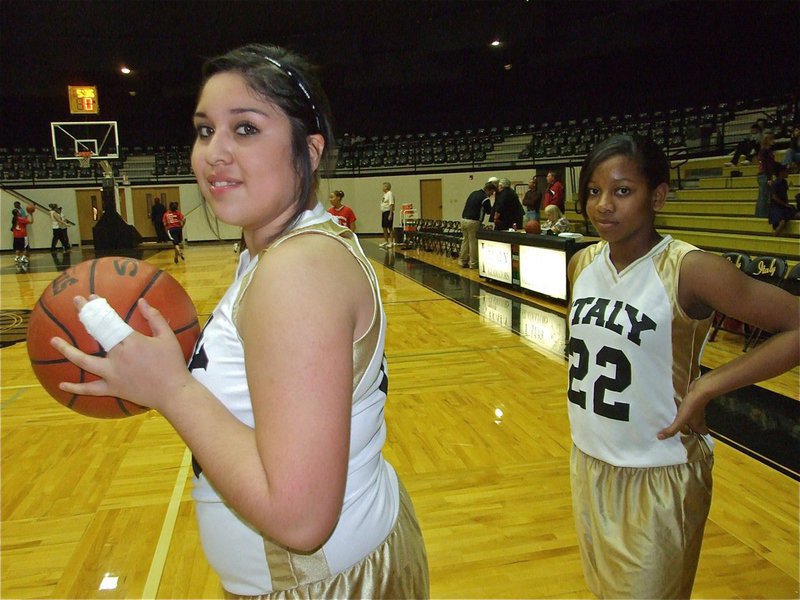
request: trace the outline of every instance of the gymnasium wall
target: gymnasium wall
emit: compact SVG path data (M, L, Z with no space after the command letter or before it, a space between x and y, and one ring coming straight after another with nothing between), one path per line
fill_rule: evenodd
M325 207L329 208L328 195L335 188L345 192L344 202L353 209L357 217L357 232L364 235L381 233L380 208L383 181L390 181L395 197L397 211L404 203L412 203L419 216L420 207L420 181L425 180L441 179L442 193L442 220L459 220L467 196L473 191L481 188L489 176L508 177L514 185L527 183L533 173L530 169L495 172L474 172L414 175L380 175L372 177L321 179L318 197ZM189 241L212 241L218 239L234 240L240 237L239 229L219 222L203 203L197 184L191 183L141 186L149 188L178 188L182 212L188 217L184 233ZM17 188L18 192L45 207L52 203L63 206L66 219L78 224L76 190L85 188L37 188ZM46 211L39 210L32 225L28 227L30 244L33 249L50 248L52 232L49 216ZM0 188L0 201L5 222L0 231L0 249L10 250L12 246L11 223L11 211L16 197ZM136 222L133 208L134 186L121 186L126 204L127 222L143 232L143 225ZM70 228L70 240L75 244L79 239L77 226ZM564 181L568 199L573 195L568 181ZM395 220L395 226L400 226L399 211ZM540 186L545 185L544 179L540 176ZM122 206L118 206L119 213L123 214Z

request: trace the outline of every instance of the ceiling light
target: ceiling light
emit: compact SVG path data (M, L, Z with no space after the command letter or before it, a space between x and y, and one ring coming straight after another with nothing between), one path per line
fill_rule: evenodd
M123 66L120 70L122 74L129 75L131 72L130 68Z
M497 47L501 46L501 42L499 40L495 39L496 40L492 41L490 45L493 47Z

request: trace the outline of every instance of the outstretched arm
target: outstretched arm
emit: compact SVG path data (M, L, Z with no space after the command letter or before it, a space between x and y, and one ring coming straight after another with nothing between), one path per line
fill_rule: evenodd
M769 339L724 365L710 371L694 381L679 408L675 421L659 433L659 439L671 437L687 425L693 430L702 433L708 432L703 418L705 406L714 398L735 389L777 376L800 364L800 299L775 286L745 275L724 258L706 252L692 252L685 257L680 273L679 302L690 317L701 318L716 310L738 320L774 333Z

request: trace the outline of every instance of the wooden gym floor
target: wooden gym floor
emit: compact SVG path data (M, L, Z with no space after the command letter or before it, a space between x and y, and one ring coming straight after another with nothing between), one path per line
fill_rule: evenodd
M389 325L387 347L390 375L387 454L412 495L427 543L433 598L591 598L583 580L570 509L568 458L570 445L565 398L566 364L555 341L563 332L563 308L480 281L474 271L459 269L454 260L422 252L387 252L377 247L377 238L362 241L378 272ZM0 595L4 598L218 598L222 592L200 549L190 497L189 452L164 419L153 413L122 420L97 420L75 414L48 398L30 370L24 341L28 310L65 262L63 255L33 254L29 273L15 274L10 254L0 256L2 395L0 401L2 456L2 563ZM718 401L708 418L717 438L714 497L694 592L695 598L798 598L798 370L756 388ZM236 264L231 244L190 245L185 264L173 265L171 250L144 250L138 255L174 275L190 292L204 321L229 283ZM711 368L741 351L741 337L723 333L706 351L706 366ZM93 257L75 249L67 263Z

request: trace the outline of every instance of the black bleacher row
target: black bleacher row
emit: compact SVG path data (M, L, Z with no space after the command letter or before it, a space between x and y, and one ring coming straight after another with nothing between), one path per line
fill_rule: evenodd
M77 160L56 160L52 148L0 148L0 180L28 180L93 179L103 175L102 167L95 161L87 168L81 168ZM119 147L118 158L108 161L112 168L115 177L120 177L125 167L126 160L131 157L154 157L154 166L149 175L158 176L183 175L188 176L192 174L190 162L191 146L186 146L135 146L131 148ZM59 149L59 155L68 156L71 149ZM109 154L115 154L115 148L105 150Z
M354 142L347 138L339 141L337 168L345 169L386 167L481 162L486 159L486 154L494 149L494 143L504 141L504 134L495 127L487 131L482 129L476 130L435 132L426 134L411 134L379 137L374 136L368 140Z
M615 133L628 132L651 137L671 154L679 150L686 150L697 155L728 152L748 132L749 122L764 116L779 138L786 136L786 130L797 121L797 97L768 100L759 99L663 111L643 112L522 125L424 133L375 136L368 138L346 136L338 140L337 170L341 172L393 168L410 169L438 165L476 166L481 163L499 164L519 160L531 163L565 159L578 160L587 153L593 144ZM55 160L51 148L0 148L0 180L94 179L103 175L97 163L83 170L76 161ZM119 158L109 161L117 178L124 169L135 178L171 176L188 177L192 175L190 161L191 145L119 147ZM127 159L142 156L154 160L125 165ZM143 173L140 169L142 164L151 164ZM65 155L70 151L66 149L58 152Z
M158 176L192 175L191 160L191 146L183 146L170 148L161 147L154 153L155 162L154 169L152 174Z
M351 170L443 164L478 163L487 160L487 154L495 150L496 145L511 139L528 139L516 153L516 159L524 160L584 157L595 143L616 133L634 133L651 138L671 154L678 150L693 149L697 155L712 152L724 152L749 133L749 123L764 116L779 138L787 136L789 127L796 121L796 98L783 98L767 101L759 99L662 111L644 112L532 124L463 131L424 133L340 140L337 168ZM736 120L743 115L750 115L751 121L742 124Z

